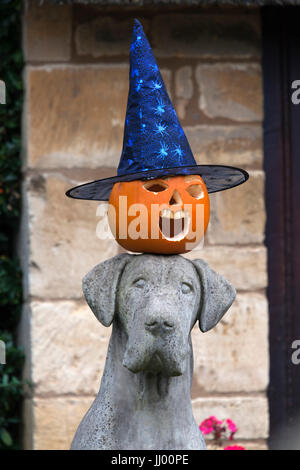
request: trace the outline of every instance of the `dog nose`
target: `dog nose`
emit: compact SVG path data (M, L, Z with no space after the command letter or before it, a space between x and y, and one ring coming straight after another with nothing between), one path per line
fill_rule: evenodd
M156 335L160 333L167 333L172 331L174 327L174 323L170 320L156 320L152 319L154 320L148 320L145 324L146 329L152 333L152 334Z

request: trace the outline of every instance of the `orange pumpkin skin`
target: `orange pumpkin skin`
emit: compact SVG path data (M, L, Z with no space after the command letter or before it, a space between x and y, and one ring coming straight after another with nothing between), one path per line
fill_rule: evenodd
M200 242L204 235L208 226L210 211L209 197L205 184L199 175L190 175L188 176L176 176L145 181L138 180L130 182L121 182L114 185L109 199L108 218L110 228L117 242L125 249L132 252L167 254L177 254L189 252ZM142 204L142 212L138 210L136 204ZM132 230L133 225L136 228L134 236ZM165 232L163 223L168 224ZM140 223L132 222L138 218ZM142 232L138 236L136 232Z

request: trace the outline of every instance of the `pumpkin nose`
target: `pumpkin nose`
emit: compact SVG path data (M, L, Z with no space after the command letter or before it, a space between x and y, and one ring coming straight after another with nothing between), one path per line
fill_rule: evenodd
M174 190L172 195L169 201L169 205L175 205L182 204L182 200L178 191L179 190Z

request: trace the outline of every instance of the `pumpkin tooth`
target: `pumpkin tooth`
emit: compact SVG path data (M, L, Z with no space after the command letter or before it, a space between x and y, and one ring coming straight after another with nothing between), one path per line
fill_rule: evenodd
M168 209L163 209L161 212L161 217L173 219L171 218L174 218L174 216L173 212Z
M173 218L169 217L170 210L169 212L168 208L164 213L169 215L166 217L164 216L162 211L160 216L159 227L162 234L164 238L170 241L179 241L183 239L187 234L189 229L190 221L190 217L188 212L181 210L171 214L173 214ZM169 219L169 222L166 220Z
M180 210L181 211L176 211L174 214L174 219L181 219L185 217L185 215L184 211Z

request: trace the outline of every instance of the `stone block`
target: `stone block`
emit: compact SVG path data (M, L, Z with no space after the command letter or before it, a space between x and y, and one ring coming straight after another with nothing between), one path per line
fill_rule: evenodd
M210 119L223 118L239 122L250 122L261 121L263 116L261 67L257 64L233 64L224 63L220 64L198 65L196 69L196 78L199 88L199 109Z
M219 419L225 419L230 418L236 423L238 430L235 438L236 442L240 439L266 439L268 436L269 425L268 408L268 402L266 397L258 395L256 396L236 396L222 397L218 396L209 398L209 397L198 398L193 401L193 411L196 422L200 424L205 419L212 415L216 416Z
M204 395L209 396L215 393L235 393L239 392L248 393L265 391L268 384L269 359L268 342L268 307L266 297L259 293L238 294L236 300L218 325L212 330L206 333L201 333L197 324L193 330L194 370L192 397Z
M175 77L175 93L177 98L176 101L176 108L179 119L184 119L186 114L186 109L189 102L193 95L194 87L192 77L192 67L188 66L180 67L176 72Z
M264 174L259 171L251 171L249 180L245 183L237 187L224 191L210 194L211 208L211 217L207 233L207 239L209 243L214 244L242 245L245 244L260 244L264 242L266 213L265 212L264 189Z
M25 7L24 23L24 42L25 60L29 62L43 62L60 61L64 62L69 60L71 56L72 13L72 7L69 5L52 5L48 2L39 2L35 0L27 0Z
M34 385L34 397L40 396L83 395L94 395L98 392L105 363L106 355L111 328L107 328L101 325L85 302L63 301L44 302L40 301L32 301L27 312L30 316L31 358L31 380Z
M185 127L184 129L188 139L195 158L198 164L214 164L234 166L250 169L261 169L263 158L262 139L262 130L260 126L224 126L216 125L212 126L206 125L201 126Z
M28 67L26 76L27 90L27 163L28 167L51 168L71 168L78 167L97 168L102 166L109 167L117 167L121 155L128 86L128 67L124 65L95 66Z
M27 138L26 153L27 166L33 168L82 168L117 167L119 162L122 150L125 116L128 92L128 65L112 65L40 67L28 67L26 75L27 93L26 109L27 115L25 134ZM162 69L162 75L168 89L170 89L171 79L171 71Z
M27 405L30 410L33 417L33 427L28 429L27 433L33 433L33 450L68 450L70 446L76 430L82 418L88 409L95 397L62 397L60 398L30 399Z
M264 440L253 441L234 439L236 440L232 441L228 440L223 442L222 446L218 446L213 443L212 441L208 440L207 445L207 450L223 450L227 446L231 446L238 445L244 447L244 450L248 451L251 450L268 450L267 442Z
M95 397L62 397L58 398L39 398L26 400L26 407L31 415L34 422L34 428L28 425L27 434L33 434L33 442L27 441L26 449L43 450L68 450L77 428L81 420L93 401ZM244 440L243 435L250 435L266 434L268 427L266 419L267 403L263 397L258 397L255 404L255 398L249 397L224 397L226 398L202 399L198 399L194 401L194 412L196 420L200 423L204 419L214 413L218 417L227 418L230 413L232 420L234 416L239 429L236 435L235 442L244 446L247 450L266 449L266 444L261 438L256 442ZM254 410L263 414L261 415L253 414ZM211 446L210 440L206 438L208 442L208 450ZM257 439L253 437L249 439Z
M211 14L191 12L192 13L171 13L157 16L154 18L151 30L152 44L155 54L159 57L166 57L173 56L183 58L191 58L195 57L208 58L219 58L238 57L243 58L260 57L261 53L260 42L260 24L259 11L252 14L232 14L228 15L224 14Z
M79 174L74 177L51 173L38 174L31 175L25 183L24 192L23 226L27 225L27 240L22 240L21 252L24 266L25 296L33 296L46 299L77 298L82 298L81 279L94 266L100 262L118 254L118 245L114 239L99 239L96 232L102 219L96 213L100 203L96 201L85 201L70 199L65 196L65 191L71 187L91 179L91 172L88 177L82 172L82 180ZM93 172L95 179L107 176L102 171Z
M127 57L129 53L133 23L132 18L117 18L113 16L107 16L102 13L100 15L86 20L77 25L75 31L75 37L76 51L79 56L89 56L95 58L109 56L114 56L123 55ZM149 29L147 20L139 18L143 25L146 35Z
M185 66L180 68L176 71L175 78L175 89L176 97L180 98L191 99L193 94L192 68L193 67L187 66Z
M205 260L211 268L215 270L231 282L237 290L243 291L244 290L251 291L263 289L267 288L267 257L266 248L263 246L231 247L233 246L209 246L204 244L204 248L200 249L196 248L183 256L189 259L195 259L200 258Z

